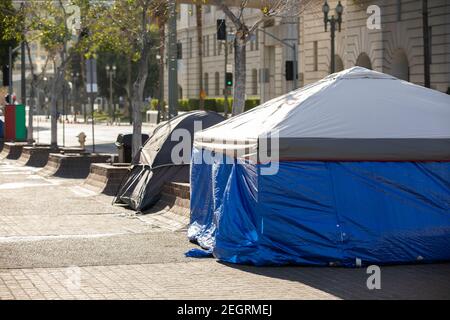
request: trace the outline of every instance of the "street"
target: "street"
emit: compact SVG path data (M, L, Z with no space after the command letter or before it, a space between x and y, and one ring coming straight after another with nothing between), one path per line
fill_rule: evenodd
M101 153L114 153L118 152L114 143L119 133L126 134L132 133L132 126L127 123L123 123L119 126L106 125L105 123L96 123L94 126L94 135L96 148L95 151ZM86 142L87 150L92 151L92 124L76 123L65 123L65 124L58 122L58 144L68 147L79 147L80 145L77 137L79 133L83 132L87 135ZM51 140L51 133L50 129L51 125L50 120L43 116L34 116L34 136L37 144L50 144ZM150 134L154 125L147 124L143 123L143 133Z
M146 215L135 215L131 210L111 205L112 197L97 194L83 187L83 181L57 178L46 178L37 174L37 169L21 166L10 160L0 160L0 299L217 299L370 299L403 298L407 299L424 298L450 299L450 264L409 265L381 267L381 290L369 290L366 285L368 275L364 269L297 267L257 267L223 264L212 258L196 259L184 257L184 253L195 246L187 241L186 230L188 218L165 211L156 212ZM98 125L97 132L101 145L110 146L115 135L128 127L112 127ZM77 145L73 137L77 131L87 130L88 125L67 125L68 145ZM47 126L43 124L41 134L41 144L48 137Z

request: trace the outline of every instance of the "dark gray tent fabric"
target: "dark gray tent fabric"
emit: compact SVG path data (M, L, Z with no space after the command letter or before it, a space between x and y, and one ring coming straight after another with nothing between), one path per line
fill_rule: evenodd
M160 198L160 193L165 182L189 182L189 177L190 165L164 166L151 170L148 166L140 165L135 165L132 169L129 175L129 178L121 190L120 203L124 203L135 210L144 211L152 207Z
M200 129L194 125L197 121L197 126L201 123L201 129L208 128L224 120L224 117L214 112L198 111L193 111L181 115L174 118L167 122L160 124L154 131L143 147L139 155L139 163L133 167L128 175L125 179L116 197L115 203L127 204L132 209L142 212L146 211L159 200L161 191L163 186L166 182L189 182L189 177L190 163L175 164L171 157L172 150L179 142L178 138L172 141L172 135L175 129L183 129L189 131L193 141L194 129Z

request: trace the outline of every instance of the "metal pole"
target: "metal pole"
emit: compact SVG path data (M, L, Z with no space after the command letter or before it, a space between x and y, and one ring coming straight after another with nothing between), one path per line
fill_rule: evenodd
M294 90L298 88L298 58L297 47L294 43L293 45L293 55L294 55L293 59L294 77L293 84L293 88Z
M62 86L62 96L63 114L62 118L63 122L63 145L65 148L65 126L66 108L66 99L65 95L66 93L65 86L65 82L63 82Z
M169 26L169 70L168 74L169 112L169 119L177 115L178 103L178 90L177 67L178 62L177 59L177 23L176 4L175 0L170 1L168 28Z
M95 141L94 122L94 101L93 83L94 79L93 72L93 63L91 60L90 67L90 71L91 79L90 83L91 93L90 101L91 105L92 131L92 140L93 148L92 146L93 152L94 154L95 152Z
M266 30L259 28L261 29L257 29L257 31L260 31L274 39L287 47L292 49L294 57L293 56L294 72L294 78L293 83L294 89L298 88L298 60L297 47L295 44L291 44L266 31Z
M13 66L12 65L12 59L13 51L12 47L9 47L9 71L8 69L9 75L9 86L8 91L10 98L9 104L12 104L13 82L12 75L13 75L12 70Z
M331 37L331 45L330 70L331 74L335 73L335 31L336 21L333 15L330 21L331 31L330 29Z
M115 117L113 108L113 94L112 89L113 91L112 82L112 75L113 75L112 71L109 71L110 85L110 109L112 113L112 121L114 124L114 117Z
M423 0L422 2L423 8L422 7L423 23L423 28L424 50L424 85L426 88L430 88L431 86L430 71L430 43L429 34L428 11L428 2L427 0Z
M226 77L228 61L228 43L226 39L224 43L225 48L224 49L225 59L224 78L224 99L225 97L224 106L224 113L226 119L228 115L229 102L228 99L228 88L226 82Z
M23 40L21 43L20 49L21 47L21 102L25 107L26 103L26 85L25 66L25 43Z

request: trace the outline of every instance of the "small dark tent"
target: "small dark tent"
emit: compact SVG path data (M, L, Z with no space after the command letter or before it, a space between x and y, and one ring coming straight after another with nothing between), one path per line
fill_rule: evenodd
M190 154L187 158L183 153L183 149L179 150L179 158L188 159L177 164L172 157L172 152L176 146L179 146L181 141L180 134L189 134L190 140L190 151L192 148L192 143L195 131L208 128L226 119L217 113L213 112L199 111L193 111L178 116L157 126L153 133L144 145L135 162L129 174L120 189L114 203L126 204L131 208L137 211L143 212L155 204L159 199L162 188L165 182L189 182L190 160Z

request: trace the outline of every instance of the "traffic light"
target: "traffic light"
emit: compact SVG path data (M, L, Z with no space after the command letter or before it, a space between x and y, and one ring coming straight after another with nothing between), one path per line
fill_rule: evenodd
M224 19L218 19L217 22L217 40L224 40L224 42L227 38L226 29L226 20Z
M9 86L10 81L9 76L9 66L5 65L4 65L2 69L3 77L3 86Z
M233 73L229 72L227 72L226 75L226 87L232 87L233 85Z
M183 59L182 50L182 44L183 43L179 42L177 44L177 59L179 60Z
M285 66L285 77L286 81L293 81L294 79L294 63L295 62L287 60Z

